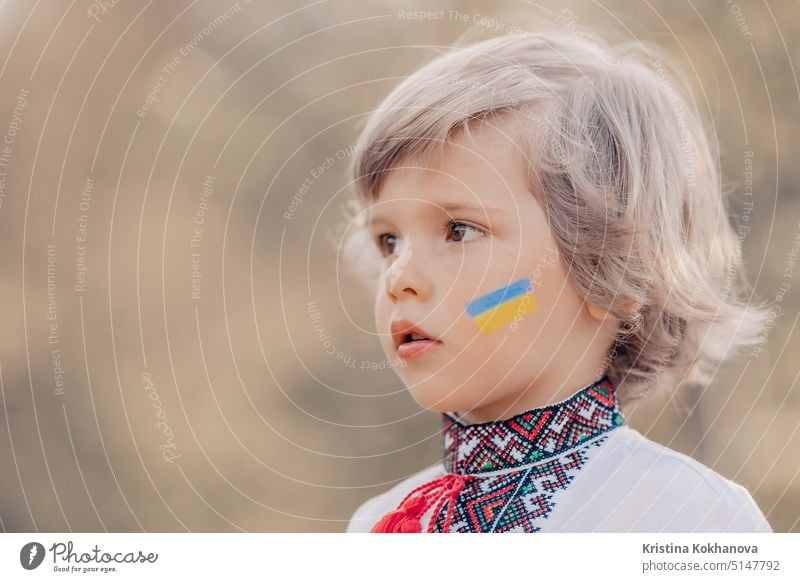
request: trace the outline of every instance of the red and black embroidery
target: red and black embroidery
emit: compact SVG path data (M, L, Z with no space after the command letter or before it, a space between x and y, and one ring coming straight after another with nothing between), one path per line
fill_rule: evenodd
M579 471L608 438L608 433L625 422L609 378L605 376L562 401L527 411L500 421L464 425L454 414L442 413L442 443L446 475L419 487L409 493L397 509L385 515L373 528L373 532L421 532L420 517L431 507L435 508L426 532L537 532Z

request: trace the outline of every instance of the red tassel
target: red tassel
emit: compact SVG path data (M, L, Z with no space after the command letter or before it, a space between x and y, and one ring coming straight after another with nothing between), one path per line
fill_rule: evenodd
M427 533L432 533L436 518L443 504L449 500L445 521L443 529L447 532L452 521L455 499L467 483L476 477L469 475L461 475L454 473L448 473L443 476L417 487L407 494L400 503L398 508L387 513L372 527L370 533L421 533L421 518L430 507L436 504L427 529Z

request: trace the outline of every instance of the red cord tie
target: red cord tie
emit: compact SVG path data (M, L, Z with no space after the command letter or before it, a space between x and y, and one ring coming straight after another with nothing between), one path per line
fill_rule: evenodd
M436 518L444 503L449 500L443 530L448 533L454 514L455 499L468 482L476 478L471 475L460 475L456 473L448 473L441 477L419 486L408 493L399 504L398 508L384 515L371 529L370 533L421 533L421 527L420 517L433 505L434 509L427 529L427 533L432 533Z

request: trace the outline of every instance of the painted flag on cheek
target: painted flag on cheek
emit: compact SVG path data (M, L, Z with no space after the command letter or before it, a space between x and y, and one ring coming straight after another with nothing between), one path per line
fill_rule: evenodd
M490 333L519 318L523 317L538 307L533 292L533 286L529 278L522 278L507 285L480 296L466 304L466 311L481 332Z

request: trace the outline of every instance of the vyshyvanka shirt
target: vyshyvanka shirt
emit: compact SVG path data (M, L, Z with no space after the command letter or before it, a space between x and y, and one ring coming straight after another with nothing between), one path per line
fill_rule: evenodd
M610 380L606 376L556 403L532 409L500 421L464 424L455 413L442 413L442 435L443 461L396 484L392 489L363 503L351 518L347 532L449 533L471 532L772 532L769 524L747 490L690 457L649 440L626 423Z

